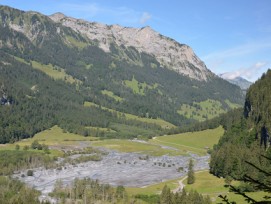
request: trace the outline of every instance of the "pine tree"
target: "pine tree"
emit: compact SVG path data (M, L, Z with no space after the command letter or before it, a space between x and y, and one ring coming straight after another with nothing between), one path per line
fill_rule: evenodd
M194 166L192 158L191 160L190 158L188 170L188 175L187 184L193 184L195 181L194 169L193 168Z
M166 184L163 188L160 198L160 203L163 204L171 204L172 202L172 195L170 191L170 189Z

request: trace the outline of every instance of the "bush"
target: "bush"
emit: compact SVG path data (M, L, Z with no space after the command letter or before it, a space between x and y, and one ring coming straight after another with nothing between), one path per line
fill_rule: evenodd
M27 176L33 176L34 174L33 170L28 170L27 172Z

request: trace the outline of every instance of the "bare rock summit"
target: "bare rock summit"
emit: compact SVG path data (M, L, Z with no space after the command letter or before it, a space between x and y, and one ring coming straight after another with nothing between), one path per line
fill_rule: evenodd
M178 73L200 81L207 81L209 77L215 76L212 72L208 70L204 62L199 59L190 47L184 44L181 44L174 40L164 36L155 31L151 28L149 26L141 28L137 28L123 27L119 25L109 25L93 22L89 22L84 20L68 17L61 13L57 13L49 16L55 23L60 23L64 26L69 27L75 31L85 36L89 39L98 41L99 47L106 52L110 52L110 46L112 42L119 46L132 47L136 48L140 52L145 52L155 57L162 66L175 71Z

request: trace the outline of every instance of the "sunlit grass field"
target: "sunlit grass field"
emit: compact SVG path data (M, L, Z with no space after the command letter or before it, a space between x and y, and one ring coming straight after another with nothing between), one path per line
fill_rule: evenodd
M78 142L83 141L90 141L97 140L97 138L93 137L84 137L80 135L75 134L66 132L61 129L61 128L57 126L53 126L52 128L48 129L36 134L33 138L29 138L16 142L12 144L5 144L0 146L0 150L15 150L17 144L18 145L20 146L20 150L24 150L23 149L24 146L28 146L30 147L32 143L36 140L41 144L43 144L51 146L60 146L58 147L65 146L76 146ZM58 150L54 149L49 150L53 156L62 156L62 152ZM27 151L37 151L39 150L34 150L30 149Z
M187 185L187 179L186 179L182 182L186 185L185 188L186 191L190 191L192 189L196 190L200 193L204 195L209 195L213 203L220 203L222 202L221 198L217 197L220 195L227 195L229 201L234 201L238 204L247 203L243 197L239 195L234 194L233 192L229 192L229 188L225 187L225 183L223 178L219 178L211 174L207 171L203 172L197 173L195 175L196 179L195 183L191 185ZM258 200L262 199L266 193L262 192L252 192L254 193L249 193L247 194L253 198L253 199ZM238 181L234 181L230 184L232 185L236 185L236 187L239 183Z
M18 61L32 66L33 68L43 72L54 79L60 79L65 81L69 83L81 83L81 81L73 78L72 76L67 74L64 69L56 66L55 68L52 64L44 65L46 64L42 64L36 61L31 61L31 63L28 62L21 58L14 56L14 58Z
M178 181L182 178L180 178L176 179L170 180L156 184L151 185L139 188L129 187L124 188L126 189L129 195L134 196L132 195L142 194L146 195L159 194L161 193L164 186L166 185L172 190L178 187Z
M116 95L112 92L107 90L103 90L102 93L102 94L107 95L107 96L112 98L115 99L115 100L120 102L123 101L123 98L120 97Z
M192 118L199 121L205 121L206 119L210 119L215 117L222 113L225 113L225 110L223 110L222 105L220 101L212 100L209 99L198 103L194 101L192 106L188 104L183 104L178 112L179 114L184 116L187 118Z
M159 156L167 154L168 155L179 155L185 153L180 150L165 149L161 147L158 145L146 143L139 142L128 140L111 139L109 140L104 140L91 142L93 146L104 147L110 149L116 150L122 152L133 152L150 155L153 156Z
M119 115L123 115L127 118L125 119L137 120L143 122L149 123L156 124L162 127L163 128L171 128L175 127L174 125L166 121L159 118L155 119L149 118L138 117L138 116L126 113L121 112L111 109L105 107L101 107L102 109L117 113ZM84 106L87 107L95 106L96 107L100 107L96 104L91 102L86 102L88 101L84 102Z
M208 149L213 147L213 145L218 143L218 141L223 134L224 133L224 129L220 126L220 127L213 129L203 130L205 131L191 132L183 133L179 134L162 136L154 138L149 141L155 144L158 144L170 146L184 151L197 153L198 154L206 154Z

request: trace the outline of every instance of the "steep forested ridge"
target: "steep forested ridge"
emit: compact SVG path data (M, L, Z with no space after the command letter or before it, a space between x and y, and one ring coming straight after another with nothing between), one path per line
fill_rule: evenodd
M189 104L210 99L220 101L225 110L231 109L225 100L238 104L243 100L240 88L214 76L206 81L194 80L163 67L153 56L139 51L132 47L120 47L112 43L109 52L105 52L96 45L100 42L92 41L69 28L54 22L48 17L35 12L25 12L7 7L1 6L0 11L0 83L5 90L2 94L7 95L12 104L0 106L1 115L0 142L2 143L33 136L37 132L56 124L68 131L86 135L92 135L114 137L120 136L120 131L116 129L116 133L102 133L92 132L84 127L90 126L99 127L113 127L117 124L139 127L140 131L136 133L123 133L123 137L134 137L139 134L148 135L163 134L160 126L130 120L101 108L105 107L143 117L163 119L176 125L184 125L195 121L177 113L181 104ZM94 103L99 107L83 107L86 101ZM110 92L112 96L104 94L104 91ZM117 101L113 96L121 98Z
M271 111L271 99L270 95L271 81L271 71L269 70L263 76L250 87L247 93L244 107L243 114L239 114L239 119L235 120L226 130L224 136L220 139L219 144L215 146L211 156L210 170L214 175L226 177L229 176L235 179L242 179L244 175L254 175L260 182L264 181L265 175L245 162L249 162L260 168L270 171L270 161L261 156L263 155L269 158L271 153L269 145L270 139L266 133L266 130L270 132L271 124L270 109Z

